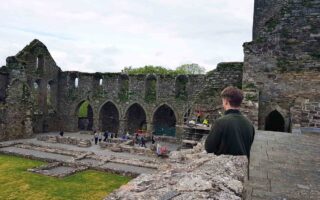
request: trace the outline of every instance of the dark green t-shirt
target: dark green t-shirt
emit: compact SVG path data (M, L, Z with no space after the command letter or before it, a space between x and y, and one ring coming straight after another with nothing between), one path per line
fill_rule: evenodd
M225 154L228 155L247 155L248 158L250 158L250 152L251 146L254 140L255 130L253 126L249 120L241 114L239 110L230 109L225 112L225 115L217 120L211 130L206 140L205 144L205 148L208 153L213 153L217 155Z

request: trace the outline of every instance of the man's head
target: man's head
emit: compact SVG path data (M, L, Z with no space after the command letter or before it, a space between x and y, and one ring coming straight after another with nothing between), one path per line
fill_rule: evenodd
M221 97L223 102L223 106L225 110L234 109L239 109L243 99L243 92L239 89L235 87L230 86L226 88L221 92Z

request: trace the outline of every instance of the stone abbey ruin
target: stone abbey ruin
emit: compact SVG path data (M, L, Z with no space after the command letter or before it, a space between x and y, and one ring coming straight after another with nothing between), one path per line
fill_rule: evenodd
M179 140L185 138L184 124L197 112L203 113L212 124L222 110L221 106L220 91L227 86L232 85L241 88L246 96L241 111L251 120L258 130L283 132L299 134L305 132L319 132L320 126L320 0L256 0L254 8L253 41L244 44L244 62L221 63L213 70L204 75L183 75L175 76L151 74L145 75L130 75L119 73L88 73L73 71L62 71L57 65L44 44L38 40L34 40L17 54L6 59L6 66L0 67L0 141L28 138L37 133L64 131L73 132L96 129L121 134L128 132L132 134L136 129L144 129L150 134L175 137ZM109 199L129 198L127 193L121 189L120 193L112 194ZM230 171L245 170L243 160L235 161L241 163ZM150 177L143 177L130 184L139 185L144 180L151 183ZM226 196L230 199L237 199L242 191L234 191L235 185L230 185L236 197ZM215 158L217 163L226 163L235 158L223 158ZM162 181L169 174L154 175L154 180ZM214 163L203 162L203 169L211 168ZM211 194L209 187L204 182L204 190ZM208 161L208 157L201 155L196 158ZM196 169L197 163L193 162L188 167ZM208 197L198 191L199 199ZM184 193L180 199L187 199L189 193ZM195 175L203 176L202 172L194 170ZM175 170L184 170L181 164ZM167 193L174 197L179 193ZM152 195L161 195L153 191ZM84 105L87 109L81 110Z
M291 132L302 127L320 127L319 107L320 97L319 58L320 54L319 45L319 2L306 0L296 1L261 1L255 1L255 10L253 32L253 41L244 44L244 51L245 55L243 63L222 63L216 69L204 75L159 76L155 74L130 76L119 73L95 73L91 74L73 71L62 71L56 64L45 45L38 40L34 40L16 55L7 58L7 64L1 68L0 97L1 107L0 124L1 128L0 139L4 140L28 137L35 133L63 130L68 131L79 131L79 123L85 122L86 129L98 129L121 133L144 127L150 132L155 131L160 134L164 130L174 137L182 133L174 127L184 123L189 113L198 109L209 112L212 123L214 118L213 108L220 105L219 92L228 85L234 85L243 89L246 93L246 99L244 111L259 129ZM86 100L90 102L86 120L79 119L78 113L81 105Z

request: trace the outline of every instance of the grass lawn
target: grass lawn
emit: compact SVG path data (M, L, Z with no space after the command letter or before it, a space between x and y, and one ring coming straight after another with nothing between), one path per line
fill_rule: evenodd
M89 170L72 175L65 178L56 178L32 173L25 170L42 165L45 162L36 161L13 156L1 155L0 153L0 199L3 200L92 200L103 199L108 194L122 185L130 181L130 178L113 174Z

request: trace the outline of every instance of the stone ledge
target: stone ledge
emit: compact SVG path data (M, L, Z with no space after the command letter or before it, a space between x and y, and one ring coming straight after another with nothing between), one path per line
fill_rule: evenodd
M89 140L80 139L72 137L64 137L58 136L42 135L37 137L37 140L52 143L58 143L71 145L75 145L79 147L90 147L91 145L91 141Z
M105 200L128 199L147 199L151 200L156 199L222 199L239 200L243 198L244 189L243 184L247 176L247 158L244 156L217 156L203 152L188 151L173 152L168 162L159 167L159 171L154 174L143 174L109 195Z

